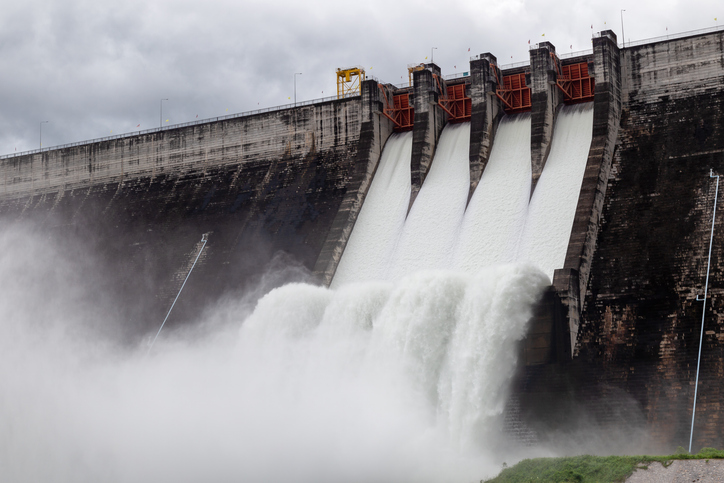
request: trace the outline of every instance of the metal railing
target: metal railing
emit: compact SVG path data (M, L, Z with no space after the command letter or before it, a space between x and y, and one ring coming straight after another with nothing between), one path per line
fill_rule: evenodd
M471 72L467 71L466 72L456 73L442 76L446 80L453 80L468 77L470 77L470 73Z
M660 42L664 41L684 38L697 35L724 31L724 25L718 26L695 30L671 34L662 36L638 40L630 42L623 42L618 44L620 48L626 48Z
M529 61L523 61L519 62L500 65L498 66L500 70L505 70L519 67L528 66L530 62Z
M53 146L26 151L8 154L0 156L0 159L4 159L50 151L83 145L88 145L101 142L154 133L191 126L226 120L251 116L270 112L274 112L293 108L342 99L335 96L327 97L260 109L222 116L193 121L161 127L129 132L116 135ZM344 98L358 97L359 93L353 95L345 96Z
M593 49L586 49L588 50L577 51L573 52L563 53L559 55L558 56L559 59L566 59L585 56L592 55L593 53Z

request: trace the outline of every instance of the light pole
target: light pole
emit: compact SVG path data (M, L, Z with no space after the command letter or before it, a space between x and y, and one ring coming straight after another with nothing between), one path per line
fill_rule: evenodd
M161 99L160 102L160 127L164 126L163 125L162 104L163 101L167 101L170 99Z
M296 108L296 75L302 75L302 73L294 73L294 105Z
M434 63L434 50L438 49L436 47L432 47L434 48L431 48L431 63Z
M41 150L42 148L42 125L43 123L47 123L50 121L41 121L39 125L40 128L39 133L39 146Z
M625 47L625 35L624 31L623 12L627 11L625 9L621 9L620 13L621 17L622 35L622 42L624 49Z

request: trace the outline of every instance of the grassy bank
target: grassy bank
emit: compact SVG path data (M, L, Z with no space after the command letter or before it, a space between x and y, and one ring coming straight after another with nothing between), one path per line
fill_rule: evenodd
M652 462L660 462L667 467L673 460L682 459L707 459L724 458L724 451L706 447L696 454L690 454L681 448L677 454L665 456L608 456L604 457L587 455L570 457L552 458L539 458L523 460L514 466L505 469L496 477L484 482L489 483L529 483L533 482L558 483L612 483L623 482L636 469L645 468Z

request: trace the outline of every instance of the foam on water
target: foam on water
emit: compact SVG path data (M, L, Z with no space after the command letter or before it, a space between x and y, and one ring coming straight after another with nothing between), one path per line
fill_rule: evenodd
M544 271L552 280L554 270L563 267L592 138L593 108L592 102L562 107L557 117L549 155L530 202L528 216L519 247L518 259L532 262Z
M332 284L332 288L354 281L378 280L383 278L403 226L409 205L410 192L412 132L392 134L386 144L373 180L345 249L344 254L338 266Z
M466 210L455 249L454 268L473 274L483 267L503 263L510 263L516 260L518 241L522 232L527 214L531 183L530 142L531 122L529 113L503 117L499 124L490 157L480 181Z
M392 259L388 278L394 280L418 270L428 269L449 268L458 228L464 214L469 188L469 156L470 122L448 125L443 130L430 169L407 217Z

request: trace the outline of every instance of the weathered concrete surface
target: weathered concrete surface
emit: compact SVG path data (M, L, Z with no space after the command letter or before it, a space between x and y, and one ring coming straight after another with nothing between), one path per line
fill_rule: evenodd
M531 159L532 175L531 196L534 191L543 169L549 153L558 106L563 100L560 90L556 87L557 71L556 65L557 59L551 54L555 54L555 47L549 42L538 43L538 48L530 50L530 79L528 84L531 89Z
M621 53L623 106L620 130L583 312L577 351L580 364L592 364L599 368L602 381L631 395L643 410L652 436L669 450L688 442L702 308L695 296L703 293L715 186L708 172L724 173L724 32L717 33L628 48ZM714 240L699 391L693 449L724 446L722 419L724 364L724 302L724 239L720 231ZM722 220L717 211L717 230Z
M444 82L441 78L439 67L435 64L426 64L425 69L413 71L413 92L415 113L414 117L413 138L411 161L411 183L410 208L411 208L429 170L434 157L436 146L446 121L446 114L438 104L440 92L435 76L439 79L440 85L444 90Z
M581 298L581 322L573 359L567 366L527 367L516 383L522 414L528 414L531 426L559 431L573 431L580 420L600 434L614 434L611 444L620 445L642 437L647 451L671 452L678 446L688 446L703 304L695 300L704 288L715 184L708 172L724 173L724 33L720 32L628 48L621 51L621 121L610 170L601 165L598 175L586 171L589 194L595 190L591 220L575 229L566 263L584 268L590 259L589 279ZM724 358L724 237L715 235L705 323L693 450L706 446L723 447ZM589 249L599 197L604 198L594 252ZM615 51L596 49L596 64L602 55L613 55L611 65L615 65ZM611 121L610 107L608 119L593 117L600 128ZM717 231L723 216L721 209L717 213ZM608 183L603 197L604 178L608 170ZM577 412L585 412L585 418L570 417Z
M498 84L498 79L502 79L502 74L497 66L497 59L491 53L485 53L470 62L471 83L470 87L471 109L471 129L469 154L470 166L470 188L468 200L470 200L481 178L490 155L499 118L504 113L499 99L495 94ZM497 77L493 71L497 70Z
M368 167L357 165L362 125L372 114L359 97L194 126L1 160L0 217L3 223L26 222L41 226L46 235L59 243L76 244L95 257L110 292L118 295L120 319L125 321L129 338L158 327L197 252L202 234L209 233L209 242L167 324L169 328L185 320L196 319L205 306L227 295L250 290L279 252L285 253L286 262L313 269L349 189L358 191L359 171ZM382 132L367 140L380 144ZM379 148L368 143L367 151L374 154Z

